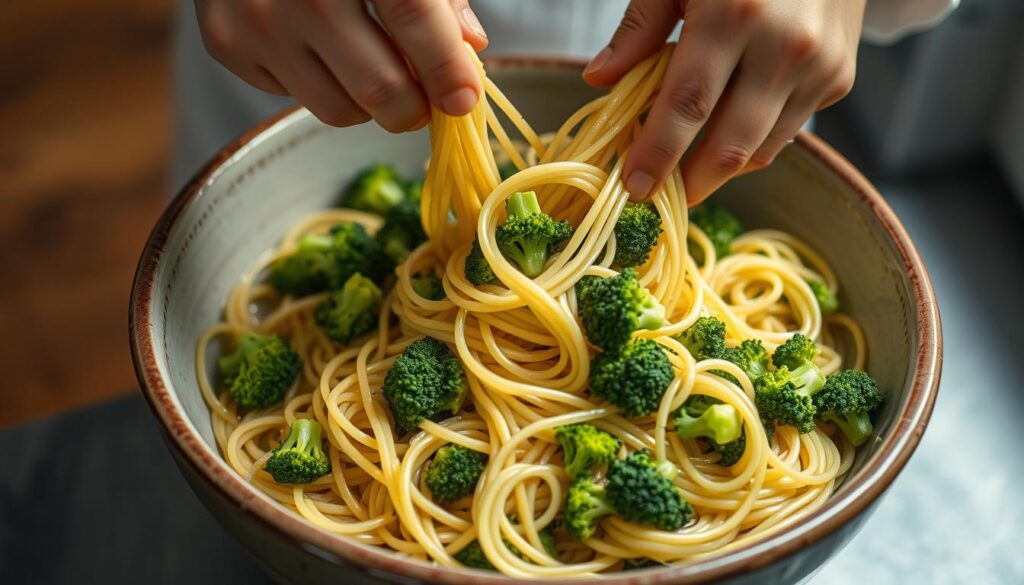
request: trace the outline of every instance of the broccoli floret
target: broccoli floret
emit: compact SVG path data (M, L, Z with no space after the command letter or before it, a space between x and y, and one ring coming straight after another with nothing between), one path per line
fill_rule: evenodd
M332 289L339 288L355 273L360 273L377 283L381 282L391 271L392 265L376 240L368 234L362 224L354 222L343 222L331 228L330 233L333 239L333 249L338 268L336 275L331 284Z
M814 341L799 333L792 337L776 349L772 357L772 363L778 368L785 367L789 369L790 376L797 388L802 388L806 394L811 395L820 390L825 381L825 376L812 360L819 354Z
M389 406L399 430L403 434L416 428L421 421L448 414L456 414L467 392L467 385L462 367L458 359L445 344L431 337L426 337L413 342L395 360L385 377L383 395Z
M701 437L709 439L719 444L726 444L738 439L742 431L742 420L736 408L711 397L703 395L696 395L688 398L682 407L677 411L674 421L674 429L678 436L683 440Z
M598 523L603 517L613 514L614 510L609 503L605 488L597 484L588 477L582 477L573 482L568 491L563 512L563 524L567 533L574 539L583 540L592 537L596 531Z
M267 461L265 468L278 484L302 484L309 483L331 472L331 463L321 448L321 425L313 419L298 419L292 423L288 437L275 449Z
M719 444L709 440L708 441L712 448L720 454L719 464L728 467L736 464L741 458L745 450L746 440L745 431L741 431L740 437L736 440L725 444Z
M418 206L422 198L423 180L419 179L407 181L405 184L405 190L407 199L414 202L415 202Z
M630 205L624 208L615 226L614 230L616 241L614 264L623 267L639 266L645 264L661 232L661 217L655 205L648 203L634 205Z
M425 474L425 482L430 490L434 500L444 503L450 503L460 499L472 493L476 486L477 482L487 463L488 459L487 455L456 444L449 444L439 448Z
M813 396L813 402L819 417L838 426L854 446L859 446L868 440L873 430L870 413L881 405L883 397L874 379L861 370L844 370L836 374L827 377L823 388Z
M819 305L821 313L826 315L834 313L839 309L839 301L834 291L824 282L809 280L807 283L812 291L816 300Z
M575 293L579 303L593 285L601 280L600 277L592 275L585 275L575 284Z
M497 278L483 254L478 240L474 240L470 253L467 256L465 262L465 274L467 279L473 284L478 286L492 282Z
M674 379L675 373L661 345L651 339L636 339L618 351L597 353L591 365L590 388L592 393L619 408L625 416L634 417L645 415L656 410L664 393Z
M446 295L441 279L435 273L422 273L414 275L409 281L414 291L420 296L426 299L436 301L443 299Z
M407 197L402 180L393 167L385 164L375 164L364 169L355 177L343 193L341 203L345 207L383 215L393 206Z
M454 555L455 559L465 566L481 570L492 571L496 570L492 563L488 560L478 540L474 540Z
M590 282L585 288L582 298L578 298L578 312L589 340L595 345L607 351L616 349L629 342L633 332L639 329L655 330L664 325L665 308L638 282L636 270L627 267L618 275Z
M615 459L622 443L614 436L598 429L592 425L583 423L566 425L556 428L555 436L563 451L563 464L568 476L574 480L589 474L592 469L600 465L609 463Z
M410 200L403 200L391 207L385 215L385 223L377 233L376 238L384 252L396 265L403 263L414 249L428 239L422 225L419 202Z
M373 329L378 321L379 304L383 294L374 282L358 273L354 273L346 282L341 290L335 291L319 304L314 313L315 322L326 332L331 339L343 345L347 344L355 338Z
M725 344L726 328L724 323L715 317L701 317L692 325L676 338L691 354L696 360L717 359L722 358L725 351Z
M721 357L735 364L741 368L752 381L768 371L768 356L760 340L756 339L746 339L738 347L725 349Z
M300 239L297 251L273 267L269 280L280 292L300 296L340 288L354 274L358 272L379 283L390 270L391 265L377 241L369 235L361 224L353 222L343 222L332 227L328 235L306 236Z
M784 366L776 370L760 376L754 383L756 406L766 429L770 433L774 423L793 426L801 433L806 433L815 429L814 416L816 412L812 400L813 392L819 389L805 384L803 379L794 377L788 368Z
M335 281L338 267L333 254L333 237L321 235L306 235L299 240L296 252L276 264L270 272L269 279L272 285L282 293L304 296L328 290Z
M622 570L625 571L629 571L662 566L664 564L652 559L644 557L637 557L639 558L624 559Z
M498 247L506 258L516 263L524 274L530 277L535 277L541 273L549 256L571 237L573 229L568 221L555 221L541 210L536 195L533 191L516 193L506 200L507 219L497 227L495 236Z
M706 202L690 210L689 217L691 223L698 226L712 242L717 258L721 258L729 254L732 241L744 231L744 227L738 218L727 209L711 202ZM701 258L695 258L701 265L704 260L701 252Z
M240 339L234 352L220 359L219 366L229 390L229 397L242 407L254 409L265 408L280 402L296 379L302 368L302 362L299 356L282 337L276 335L264 336L246 332Z
M545 551L553 558L557 559L558 555L555 530L557 525L553 522L539 532L538 536Z
M639 524L653 526L661 530L672 531L677 530L689 522L692 516L692 507L673 483L679 470L670 462L656 462L647 451L635 451L622 460L614 461L609 470L607 490L607 499L616 513L626 520Z
M498 166L499 175L502 181L506 180L513 175L518 172L519 169L516 166L512 161L508 161Z

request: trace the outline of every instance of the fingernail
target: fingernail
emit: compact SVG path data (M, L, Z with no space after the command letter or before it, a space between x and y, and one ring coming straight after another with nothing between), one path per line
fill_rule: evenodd
M612 55L612 49L610 46L606 46L593 58L584 71L584 75L588 75L598 71L608 62Z
M467 87L463 87L452 92L441 99L441 107L448 115L455 116L460 116L469 113L477 102L477 95L473 90Z
M647 196L654 186L655 182L653 177L642 171L635 171L627 177L626 188L632 197L643 198Z
M478 36L485 39L488 38L480 22L471 8L467 7L461 11L462 18L466 25Z

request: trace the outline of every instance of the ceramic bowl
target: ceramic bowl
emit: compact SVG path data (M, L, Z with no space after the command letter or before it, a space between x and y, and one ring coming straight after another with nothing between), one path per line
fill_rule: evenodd
M428 152L427 132L392 136L371 124L342 130L325 127L304 110L291 110L271 119L226 147L184 188L158 222L142 256L134 285L130 317L132 347L139 380L180 468L206 506L274 576L295 582L394 583L512 583L515 579L432 566L318 530L255 489L223 463L213 440L209 414L198 389L193 368L195 345L202 330L219 319L230 287L260 254L271 248L292 224L307 214L334 204L340 188L359 169L375 161L390 161L408 174L419 174ZM885 201L861 174L818 138L803 134L769 168L733 181L718 196L752 227L773 227L791 231L821 252L835 268L844 286L841 302L863 325L871 352L868 367L888 396L873 439L861 449L847 479L825 505L783 532L702 562L620 574L603 580L609 584L725 582L730 583L797 582L817 569L855 534L918 445L935 400L941 365L941 335L938 311L927 273L910 239ZM548 59L502 59L489 62L490 74L538 130L554 130L571 112L597 94L580 80L580 64Z

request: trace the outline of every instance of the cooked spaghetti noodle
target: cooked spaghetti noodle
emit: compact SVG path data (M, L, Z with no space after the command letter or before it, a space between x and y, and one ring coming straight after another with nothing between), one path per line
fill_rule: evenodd
M748 231L733 242L730 255L718 259L709 237L688 223L686 200L678 170L653 196L663 230L649 260L638 268L639 280L666 309L665 327L635 332L666 347L675 376L654 414L630 419L587 392L592 351L577 318L574 285L585 275L611 276L615 247L614 226L629 197L621 180L622 161L660 84L670 53L666 50L641 63L607 94L581 107L554 135L539 136L486 76L486 96L469 115L455 118L434 110L430 127L432 151L422 195L422 220L429 239L396 269L397 282L385 296L377 331L346 347L334 344L314 322L313 311L326 294L282 298L259 275L292 252L302 234L322 233L338 221L358 221L373 233L381 224L377 216L349 210L323 211L295 226L231 291L223 320L200 338L196 358L199 386L211 410L215 439L228 464L261 490L323 530L444 566L459 566L453 555L476 538L490 562L504 574L523 577L567 577L620 570L624 559L645 557L670 564L716 555L787 526L822 505L852 464L855 449L827 424L805 434L780 425L769 442L757 414L752 383L740 367L723 360L696 361L675 338L702 315L714 315L726 323L730 345L755 337L771 350L799 331L819 343L818 364L826 375L844 366L863 368L866 348L856 321L842 314L824 317L806 280L819 280L836 290L836 276L820 256L793 236L774 230ZM681 471L675 483L693 507L695 520L674 533L608 517L595 537L582 541L559 537L554 558L545 551L538 533L558 517L568 484L553 430L563 424L588 422L618 437L629 450L650 449L655 459L673 462ZM468 376L469 396L458 415L438 422L424 421L408 436L398 435L380 391L386 371L409 343L426 335L452 346ZM247 331L282 334L303 360L303 372L279 407L244 412L208 380L206 358L211 342ZM500 253L494 235L510 194L535 190L544 212L574 224L573 236L537 278L528 278ZM671 414L692 394L705 394L733 406L741 415L748 444L738 464L724 468L694 441L681 441L668 427ZM323 426L332 472L309 484L281 485L261 467L296 418L314 418ZM431 500L420 474L437 449L451 442L490 456L473 496L442 506ZM463 262L475 237L500 284L475 286L466 279ZM443 275L445 299L434 301L416 295L409 278L427 270ZM521 170L501 182L495 152ZM703 252L699 266L687 250L694 246ZM523 140L510 138L505 127L517 129ZM711 370L728 373L739 382L735 385Z

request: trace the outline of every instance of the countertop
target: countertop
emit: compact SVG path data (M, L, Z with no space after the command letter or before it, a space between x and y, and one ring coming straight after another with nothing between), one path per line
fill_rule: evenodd
M946 341L943 381L934 416L917 452L859 536L809 582L813 584L845 585L857 583L1024 584L1024 500L1020 496L1024 478L1024 423L1024 385L1019 374L1024 335L1020 302L1024 297L1024 218L994 171L982 169L913 183L879 185L911 233L932 275L942 314ZM270 582L244 550L205 511L180 476L164 446L151 413L139 393L121 399L0 431L0 583L182 583L253 584Z

